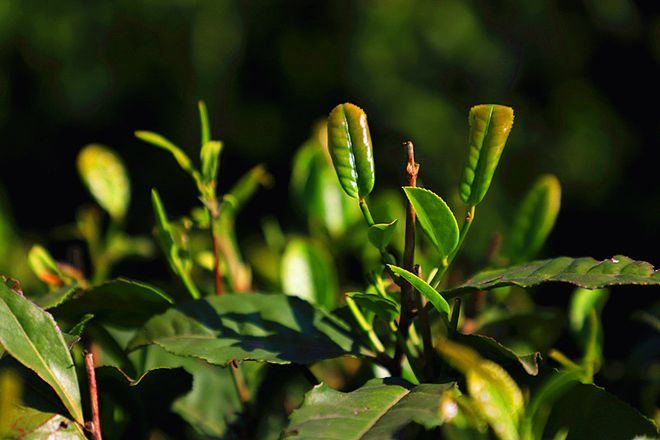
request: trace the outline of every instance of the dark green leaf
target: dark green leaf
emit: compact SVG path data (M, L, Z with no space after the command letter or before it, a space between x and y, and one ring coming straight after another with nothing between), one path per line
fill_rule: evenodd
M433 192L423 188L411 187L403 187L404 191L415 211L418 222L437 250L440 254L441 258L446 258L457 247L459 236L459 231L457 222L451 210L443 200Z
M78 286L75 284L72 285L64 286L56 290L54 290L39 296L31 298L37 305L46 310L53 308L69 300L75 293Z
M468 290L486 290L508 285L514 285L525 288L530 287L546 282L565 282L589 289L594 289L608 286L628 284L647 285L660 285L660 271L654 269L652 265L646 262L633 260L624 256L618 255L610 259L598 261L590 257L573 258L565 257L535 261L503 269L493 269L480 272L459 286L445 291L454 294Z
M450 312L449 305L443 296L439 293L431 286L423 280L405 269L392 265L387 265L395 274L400 276L408 282L426 298L438 311L442 315L448 318Z
M540 356L538 352L523 356L518 355L510 349L488 336L473 334L455 334L455 340L461 344L470 347L476 351L483 357L503 366L507 367L511 365L522 368L528 375L536 376L539 371L538 361Z
M5 432L0 432L0 438L7 439L34 440L85 440L86 438L80 425L65 417L59 414L42 412L28 407L20 406L15 408L10 414L2 414L2 418L7 417L7 426L10 428Z
M346 294L348 296L353 299L358 306L363 310L371 312L386 322L392 321L398 317L400 313L400 307L398 303L388 298L372 293L351 292Z
M412 385L400 379L389 379L373 379L353 392L345 393L334 390L324 383L317 386L306 394L303 405L292 413L289 425L284 434L284 438L307 439L333 439L340 440L363 439L400 439L400 432L413 422L419 423L428 429L442 425L438 413L438 403L443 392L452 387L454 383Z
M78 171L85 185L100 206L105 210L116 220L122 220L126 213L130 199L130 183L127 172L119 156L109 148L98 144L92 144L84 147L79 154L77 160Z
M390 242L395 231L397 222L398 220L396 219L389 223L378 223L370 226L368 230L368 239L373 245L379 249L385 249Z
M489 105L478 105L471 108L469 115L469 122L470 128L468 153L459 191L462 200L470 206L476 206L482 201L489 188L493 176L514 121L513 109L505 106L488 104Z
M83 418L77 376L71 356L62 334L52 316L16 292L12 290L4 283L0 283L0 346L15 359L28 368L32 370L53 388L76 421L83 423Z
M366 353L350 333L348 325L326 312L296 297L278 294L241 293L210 297L192 302L184 303L148 321L129 344L130 349L154 343L176 355L197 357L217 365L224 366L232 360L254 360L275 363L296 363L307 364L323 359Z
M360 108L350 103L337 105L331 112L328 119L328 146L336 172L342 187L349 196L355 198L362 198L366 196L372 191L375 180L375 173L371 137L365 112Z

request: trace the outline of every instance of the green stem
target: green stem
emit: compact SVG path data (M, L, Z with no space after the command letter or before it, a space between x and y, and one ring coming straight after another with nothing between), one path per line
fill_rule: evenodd
M372 216L366 201L364 198L360 197L359 200L359 205L363 215L369 227L370 226L371 226L375 224L375 223Z
M450 254L443 262L442 267L438 270L430 284L437 289L438 286L442 278L460 250L474 220L475 214L475 206L470 206L466 214L465 220L460 230L458 243L454 250Z
M367 335L372 346L377 352L382 353L386 350L382 343L378 337L375 333L372 326L367 322L364 316L353 299L347 295L346 300L347 304L356 321L358 325Z
M458 324L460 316L461 306L461 298L455 298L453 307L451 313L450 322L448 331L450 340L454 338L458 331Z

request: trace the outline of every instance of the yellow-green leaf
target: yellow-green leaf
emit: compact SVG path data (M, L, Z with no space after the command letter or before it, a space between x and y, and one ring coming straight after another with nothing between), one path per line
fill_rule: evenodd
M418 222L442 258L446 258L456 248L459 238L459 231L456 219L451 210L444 200L431 191L423 188L411 187L404 187L403 189L408 199L411 203L416 213Z
M397 275L402 277L424 296L441 314L447 318L449 317L450 310L449 305L444 297L431 286L423 280L412 273L402 268L392 265L387 266Z

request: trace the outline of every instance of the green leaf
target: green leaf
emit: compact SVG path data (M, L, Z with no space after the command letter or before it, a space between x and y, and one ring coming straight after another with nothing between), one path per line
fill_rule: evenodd
M505 239L502 251L502 256L512 263L527 261L535 256L544 244L553 227L560 208L561 194L561 187L556 177L551 174L539 177L527 194L515 216L509 237Z
M336 306L338 297L338 282L331 255L320 243L310 241L300 238L294 238L288 244L284 252L281 267L282 288L286 294L298 296L312 303L319 305L330 311Z
M598 371L603 361L603 332L600 315L608 298L608 290L604 289L597 289L593 290L578 288L573 293L569 307L569 318L570 328L578 343L584 352L583 364L587 371L587 378L591 379L594 373Z
M507 368L511 366L519 367L529 375L536 376L539 372L539 353L532 353L528 355L520 356L510 349L489 336L474 334L463 334L457 333L454 338L456 342L471 348L477 352L483 357Z
M309 364L322 359L334 358L346 355L358 355L366 352L353 337L347 324L330 314L296 297L279 294L240 293L209 297L192 302L183 303L148 321L129 344L129 350L149 344L156 344L173 354L201 358L212 364L223 366L234 360L253 360L280 364L291 363Z
M205 143L200 152L201 166L202 166L201 170L203 179L205 183L215 185L215 183L217 176L219 164L219 158L223 145L220 141L210 141Z
M368 230L368 239L373 245L379 249L385 249L392 239L393 235L395 231L398 220L396 219L389 223L378 223L370 226Z
M242 176L224 197L223 204L220 214L221 218L225 216L230 216L234 217L239 210L243 208L246 203L252 198L260 186L269 186L272 182L272 177L268 172L264 165L257 165Z
M456 248L459 238L459 231L457 222L451 210L441 198L431 191L423 188L411 187L404 187L403 189L408 199L414 208L419 224L427 235L443 259L450 255L452 251Z
M83 423L83 416L76 372L70 353L60 330L51 315L44 311L21 295L10 289L5 283L0 283L0 345L5 351L22 364L33 371L53 388L76 421Z
M65 275L60 269L57 263L44 247L35 244L30 250L28 254L28 262L31 269L40 280L51 287L59 287L68 285L74 283L75 280Z
M489 104L485 105L478 105L471 108L469 114L469 122L470 128L468 153L459 189L461 199L470 206L476 206L482 201L489 188L493 176L513 124L514 116L512 108L505 106Z
M376 294L357 292L349 292L346 295L353 299L358 306L363 310L366 310L374 314L386 322L390 322L396 319L400 313L400 307L398 303L390 299Z
M174 157L181 168L192 176L197 182L199 179L199 174L192 163L192 162L185 152L173 143L161 135L150 131L136 131L135 135L138 139L170 152Z
M143 324L147 319L156 314L164 311L174 302L171 297L156 287L141 282L120 278L86 289L77 289L70 299L54 308L51 312L59 319L63 319L72 322L79 322L86 314L93 314L95 322L126 327L133 327Z
M625 256L617 255L610 259L598 261L590 257L573 258L565 257L535 261L507 268L486 270L478 273L462 284L444 292L454 294L469 290L487 290L503 286L513 285L525 288L530 287L546 282L561 282L568 283L589 289L595 289L608 286L629 284L642 285L660 285L660 271L654 269L652 265L646 262L633 260Z
M201 144L202 150L205 145L211 141L210 125L209 120L207 108L205 102L202 100L198 100L198 107L200 118Z
M22 406L18 406L9 414L3 414L3 418L8 417L7 426L10 428L5 432L0 432L0 437L4 439L39 440L73 440L78 439L83 440L87 439L80 425L59 414L43 412L36 409Z
M402 268L392 265L387 265L395 274L400 276L408 282L426 298L438 311L442 315L448 318L450 311L449 305L443 296L427 283L423 280L412 273Z
M465 375L467 387L470 395L479 409L481 414L488 422L499 438L505 440L518 440L518 424L523 414L524 408L523 394L517 385L504 369L494 362L483 359L477 352L465 346L444 339L438 346L439 350L452 366Z
M334 390L324 383L318 385L305 395L303 405L291 414L289 425L284 433L284 438L305 439L339 439L343 440L360 439L400 439L402 430L414 422L429 429L442 425L438 413L438 403L443 392L452 387L454 383L412 385L400 379L389 379L372 379L355 391L344 393Z
M360 108L350 103L337 105L331 112L328 119L328 144L331 157L338 177L344 191L352 198L362 198L366 196L372 191L375 180L375 173L371 137L365 112Z
M100 206L107 211L114 220L121 221L125 216L130 200L130 183L127 172L119 156L109 148L98 144L91 144L84 147L79 154L77 160L78 171L85 185Z

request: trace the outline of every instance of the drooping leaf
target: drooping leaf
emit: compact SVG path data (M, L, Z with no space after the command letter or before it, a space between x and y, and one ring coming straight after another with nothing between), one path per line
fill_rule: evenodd
M646 262L633 260L625 256L617 255L610 259L598 261L590 257L573 258L567 257L560 257L552 259L534 261L507 268L486 270L475 275L462 284L444 292L454 294L468 290L487 290L503 286L512 285L527 288L546 282L561 282L568 283L589 289L595 289L608 286L629 284L644 285L660 285L660 271L654 269L652 265Z
M348 296L363 310L367 310L380 318L386 322L392 321L398 317L400 313L400 307L398 303L391 299L373 293L351 292L346 294Z
M328 146L337 175L344 191L352 198L362 198L366 196L372 191L375 180L375 173L371 137L365 112L360 108L350 103L337 105L331 112L328 119Z
M520 356L507 347L490 337L476 334L463 334L459 333L454 336L455 341L476 351L483 357L505 367L514 366L519 367L529 375L536 376L539 371L539 363L540 353L533 353L524 356Z
M514 116L512 108L500 105L485 104L472 107L469 113L469 121L470 129L468 153L459 189L461 199L470 206L476 206L482 201L489 188L493 176L513 124Z
M338 282L331 256L325 248L319 243L308 241L301 238L294 238L288 244L283 254L281 270L282 287L285 293L298 296L308 301L321 306L328 310L332 310L337 303L338 295Z
M109 148L98 144L91 144L84 147L79 154L77 160L78 172L85 185L100 206L105 210L116 220L121 221L125 216L130 200L130 183L127 172L119 156Z
M512 263L527 261L535 256L541 248L552 229L559 211L561 198L561 189L558 179L553 175L545 175L538 178L525 197L516 214L509 235L505 239L501 254Z
M150 317L165 310L173 303L173 299L161 290L141 282L120 278L102 284L85 289L77 289L70 299L50 311L59 319L64 319L70 322L79 322L86 314L93 314L95 322L114 325L131 327L142 324Z
M366 352L352 336L347 324L330 314L297 297L275 294L243 293L209 297L192 302L183 303L149 320L129 344L129 350L149 344L156 344L173 354L201 358L212 364L223 366L233 360L252 360L283 364L292 362L306 364L319 360L347 355L358 355Z
M136 131L134 136L145 142L170 152L173 156L181 168L193 177L197 181L199 181L199 173L195 168L192 162L186 153L172 142L161 135L150 131Z
M427 283L423 280L412 273L402 268L392 265L387 265L395 274L400 276L408 282L426 298L438 311L442 315L448 318L450 311L449 305L443 296Z
M83 418L77 377L72 358L61 332L51 315L44 311L21 295L12 290L5 283L0 283L0 345L9 355L34 372L52 387L76 421L83 423Z
M201 171L203 179L206 184L211 184L216 181L219 165L219 158L223 144L219 141L209 141L204 144L200 151Z
M404 191L408 199L413 206L419 223L442 258L446 257L457 247L459 236L459 231L456 219L451 210L441 198L431 191L423 188L411 187L403 187Z
M396 228L397 220L396 219L389 223L378 223L370 226L368 230L368 239L373 245L379 249L385 249L392 239L394 233Z
M363 439L400 439L400 432L413 422L430 429L442 425L437 410L440 397L444 391L452 387L454 383L434 384L423 384L415 386L400 379L372 379L355 391L344 393L334 390L324 383L320 384L306 394L303 405L291 414L289 425L284 433L284 438L301 439L335 439L340 440Z
M9 429L5 432L0 432L1 438L21 440L83 440L87 439L80 425L65 417L59 414L43 412L30 407L18 406L13 409L10 413L3 413L2 417L7 419Z

